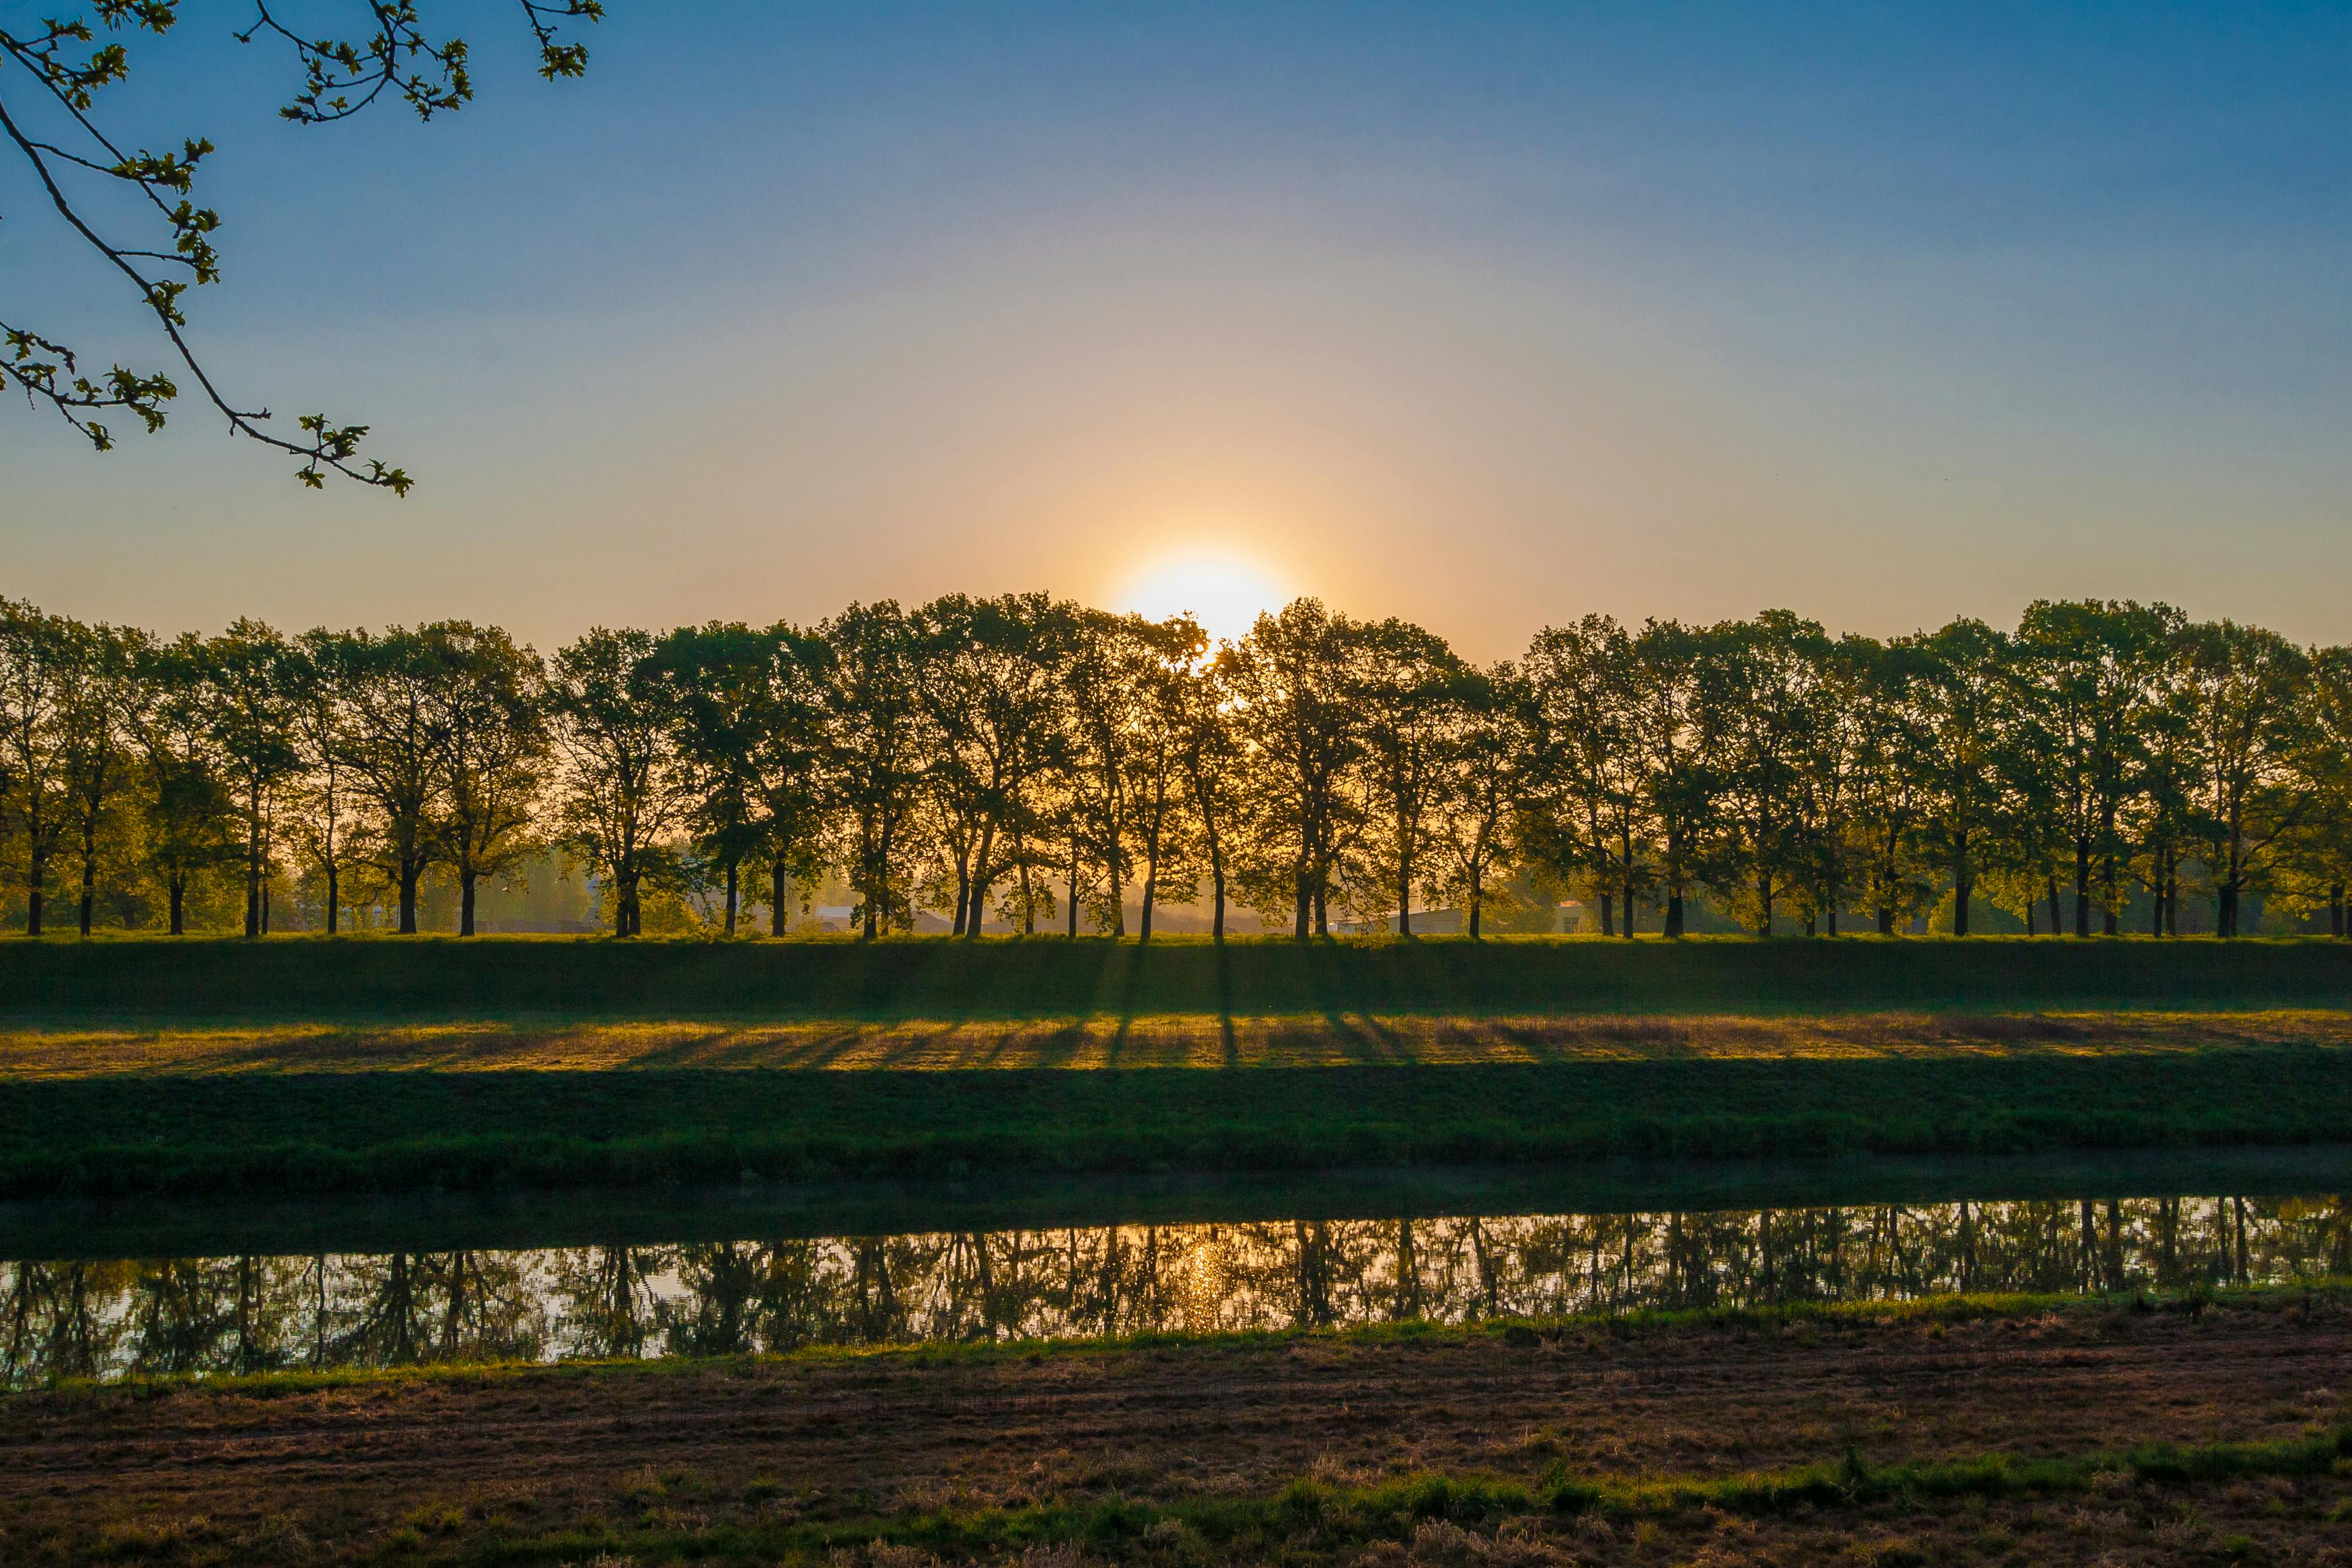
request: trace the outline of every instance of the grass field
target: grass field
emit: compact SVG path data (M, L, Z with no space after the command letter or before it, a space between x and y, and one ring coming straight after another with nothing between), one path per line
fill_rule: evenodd
M1285 1170L1659 1157L1972 1154L2340 1143L2352 1134L2352 946L2322 942L1550 941L1288 943L652 943L304 939L0 944L0 1197L269 1194L937 1175Z
M2340 1288L2165 1298L1945 1298L1921 1303L1263 1334L870 1352L811 1351L772 1359L263 1376L36 1391L0 1401L0 1521L11 1562L635 1563L706 1561L924 1568L938 1557L1051 1568L1244 1562L1459 1568L1686 1563L2337 1562L2352 1504L2352 1405L2339 1386L2352 1315Z

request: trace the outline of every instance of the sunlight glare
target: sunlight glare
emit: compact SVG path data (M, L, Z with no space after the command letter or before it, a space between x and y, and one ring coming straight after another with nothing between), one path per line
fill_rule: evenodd
M1278 610L1288 597L1261 565L1236 553L1190 551L1159 559L1138 572L1117 601L1118 609L1157 620L1189 612L1215 643L1237 642L1245 635L1260 613Z

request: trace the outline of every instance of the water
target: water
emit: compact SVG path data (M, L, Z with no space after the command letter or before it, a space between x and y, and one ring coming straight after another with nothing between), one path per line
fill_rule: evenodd
M19 1386L63 1376L101 1378L448 1363L772 1352L815 1344L913 1343L1285 1328L1781 1302L1910 1299L1958 1291L2093 1291L2304 1281L2352 1273L2352 1207L2342 1196L2216 1196L1969 1197L1768 1207L1307 1217L887 1229L864 1234L722 1233L718 1239L526 1246L448 1245L216 1252L180 1257L70 1257L0 1263L0 1378Z

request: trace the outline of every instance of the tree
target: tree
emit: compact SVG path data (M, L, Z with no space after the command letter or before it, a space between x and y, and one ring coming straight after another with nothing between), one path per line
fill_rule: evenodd
M185 634L170 644L148 649L141 660L142 678L152 696L139 733L146 786L144 838L148 861L166 889L168 930L172 936L184 935L186 895L195 876L234 857L230 828L234 810L216 768L201 640Z
M1657 874L1665 894L1664 935L1681 937L1685 926L1685 901L1695 874L1697 855L1712 828L1716 806L1713 775L1708 768L1704 675L1709 647L1705 634L1675 622L1650 620L1632 642L1632 702L1628 715L1628 737L1637 769L1637 798L1657 860Z
M676 682L658 656L655 639L642 631L597 628L557 653L551 672L551 703L563 780L559 816L567 840L604 881L612 895L614 936L627 937L641 932L641 893L645 883L667 868L667 837L682 822L686 805L671 742L677 722Z
M1969 902L1980 874L1997 862L2000 852L2009 749L2012 744L2013 659L2008 638L1980 621L1964 618L1915 642L1920 657L1912 688L1927 743L1920 754L1924 809L1920 821L1926 851L1949 879L1954 894L1954 936L1969 935Z
M2190 627L2185 636L2187 666L2195 690L2195 718L2203 771L2197 792L2209 847L2205 857L2217 894L2216 935L2238 936L2242 896L2267 871L2271 852L2301 815L2291 763L2305 743L2307 713L2298 701L2310 668L2303 652L2273 632L2224 621Z
M1267 904L1289 904L1295 939L1328 935L1328 903L1342 850L1364 813L1356 772L1366 747L1360 700L1362 626L1343 616L1333 616L1318 600L1301 598L1275 614L1263 614L1234 650L1227 673L1234 721L1250 758L1252 831L1260 895Z
M1641 762L1633 730L1635 683L1633 641L1615 621L1608 616L1588 615L1570 627L1547 628L1537 635L1519 670L1528 753L1521 821L1525 847L1530 857L1572 885L1586 889L1599 904L1603 935L1615 935L1614 901L1623 898L1623 936L1633 936L1636 892L1645 875Z
M139 30L162 38L179 20L179 0L96 0L78 14L49 17L27 31L0 26L0 62L20 68L23 99L0 91L0 131L15 145L49 204L162 331L177 361L232 431L302 459L298 477L316 488L328 470L404 496L412 483L404 470L356 456L368 426L335 423L322 413L303 415L291 440L268 431L268 411L242 409L220 392L190 341L184 296L219 279L218 214L191 199L199 170L215 150L208 138L184 137L179 152L125 151L128 140L101 122L99 97L129 76L130 51L113 36ZM257 0L255 21L236 37L289 47L305 78L300 91L278 112L288 120L315 126L351 118L387 94L408 104L423 120L460 108L473 96L468 51L463 39L431 42L415 0L361 0L373 33L362 43L295 33L278 21L268 0ZM0 320L0 382L59 415L102 453L114 444L110 428L92 416L117 409L157 432L179 390L173 371L134 371L117 364L99 381L80 372L76 350L42 331ZM542 78L582 75L587 50L556 34L562 20L601 18L601 0L519 0L540 49ZM113 210L139 215L155 237L111 239Z
M68 674L58 704L58 728L62 743L61 773L66 810L79 850L79 931L87 937L92 931L101 833L129 783L135 764L137 738L148 695L140 664L152 641L142 632L100 624L73 628Z
M1443 640L1419 627L1392 618L1361 629L1360 699L1370 790L1379 806L1382 869L1393 895L1399 934L1411 936L1411 899L1424 873L1422 837L1438 780L1440 754L1456 721L1464 667Z
M731 936L737 928L740 867L769 836L758 760L762 740L772 724L772 679L776 659L775 634L736 622L712 622L699 627L678 627L661 639L656 652L676 692L677 727L675 742L681 788L690 800L690 818L701 852L719 868L723 884L723 929Z
M1436 748L1431 793L1435 821L1430 883L1433 889L1459 901L1469 937L1478 939L1494 871L1510 848L1531 755L1526 718L1530 705L1515 666L1504 662L1486 671L1465 671L1454 678L1449 706L1451 720Z
M1245 755L1226 713L1235 662L1233 649L1224 646L1208 663L1188 669L1175 685L1181 763L1194 821L1198 825L1212 885L1212 938L1220 944L1223 941L1231 862L1242 822L1248 783Z
M2302 745L2294 761L2295 789L2303 805L2284 846L2288 865L2313 903L2326 904L2332 936L2352 936L2352 926L2347 926L2347 887L2352 884L2352 647L2336 646L2315 650L2310 656L2310 681L2304 697L2305 716L2298 727Z
M76 638L71 622L46 614L26 601L0 601L0 809L13 818L21 844L23 885L26 894L26 934L42 935L47 866L67 821L65 750L59 732L60 709L74 658Z
M1931 899L1933 884L1922 874L1916 847L1930 804L1927 782L1934 744L1917 692L1927 657L1916 636L1885 644L1848 635L1839 643L1840 658L1852 674L1853 770L1848 821L1860 880L1857 891L1881 936L1888 936Z
M370 807L363 851L397 891L399 933L410 936L417 932L417 888L425 870L442 853L446 776L436 727L439 683L447 673L427 632L394 626L380 635L353 632L347 648L350 676L342 757L356 792Z
M2026 690L2033 695L2059 830L2073 852L2075 934L2087 937L2095 882L2106 934L2115 934L2117 913L2117 873L2124 849L2117 825L2139 779L2143 719L2151 699L2151 672L2164 655L2180 617L2168 606L2143 606L2132 601L2037 601L2024 613L2017 640Z
M915 685L916 641L907 618L894 601L868 606L854 604L819 629L830 653L824 695L831 754L828 766L847 835L844 856L865 937L910 923L910 908L901 861L911 852L909 824L927 759L929 731Z
M1822 723L1820 664L1828 645L1821 625L1778 610L1766 612L1750 622L1724 622L1701 634L1697 683L1699 767L1713 800L1712 878L1728 892L1734 906L1746 904L1759 936L1769 936L1777 896L1787 885L1801 882L1812 859L1801 805L1810 745Z
M317 863L325 879L324 923L330 936L340 931L343 871L351 831L347 756L354 740L349 710L362 669L362 643L351 634L317 628L295 640L286 666L289 708L300 764L297 836L300 846Z
M457 621L434 623L424 631L437 666L430 690L429 733L439 768L445 812L441 839L460 888L459 936L473 936L479 880L504 873L533 847L534 808L544 784L549 756L544 670L535 651L514 643L504 631Z
M796 880L806 883L817 876L829 806L829 740L825 706L833 653L824 639L780 622L767 631L769 663L761 723L752 749L753 777L763 814L763 850L771 873L771 934L781 936L787 929L788 884Z
M1192 781L1189 705L1193 685L1192 672L1206 652L1207 635L1189 615L1179 615L1159 623L1136 619L1128 629L1142 653L1136 672L1131 773L1135 782L1135 831L1143 870L1138 940L1150 941L1156 906L1165 900L1189 902L1197 892L1199 873L1192 819L1188 810Z
M910 617L918 651L914 667L917 691L938 749L927 774L942 815L956 882L952 933L977 937L988 912L992 889L1015 864L1040 821L1039 784L1064 760L1070 663L1076 653L1082 612L1039 591L978 601L959 593L932 601Z
M279 787L299 769L289 677L289 650L282 636L264 623L240 617L224 634L192 644L204 682L204 699L215 757L241 815L245 845L245 935L257 937L268 930L267 885L273 851L274 810Z

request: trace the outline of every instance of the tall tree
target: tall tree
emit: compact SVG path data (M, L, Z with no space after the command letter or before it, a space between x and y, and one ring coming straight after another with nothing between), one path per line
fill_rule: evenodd
M418 888L425 870L445 852L446 776L436 727L440 683L448 673L426 631L393 626L379 635L353 632L349 645L350 671L343 758L354 789L369 808L365 851L396 891L399 933L411 936L417 931Z
M1467 670L1454 679L1449 723L1437 748L1432 791L1436 828L1432 835L1431 885L1459 902L1468 936L1481 937L1484 912L1496 868L1511 850L1531 755L1526 719L1530 705L1517 669L1506 661L1486 671Z
M856 915L867 938L910 923L908 894L901 862L916 847L908 842L913 815L928 759L928 726L915 688L917 647L908 619L894 601L853 606L819 628L831 653L825 695L832 754L829 765L847 839L845 854L850 884L858 900Z
M242 617L220 635L196 643L212 737L226 782L239 809L245 848L245 935L264 935L268 926L267 889L273 861L274 821L279 789L299 769L289 675L290 651L284 638L270 626Z
M1969 905L1978 880L2000 856L2010 747L2013 747L2013 657L2007 637L1980 621L1964 618L1915 642L1920 658L1913 691L1928 743L1921 754L1924 789L1923 838L1928 853L1948 877L1954 895L1953 934L1959 937L1969 934Z
M1202 853L1211 881L1213 940L1221 944L1224 936L1230 876L1242 827L1249 781L1246 755L1227 713L1236 657L1228 645L1205 663L1188 671L1176 687L1181 725L1181 760L1193 819L1200 831Z
M677 704L674 681L648 632L597 628L558 652L551 664L550 695L563 784L558 815L567 839L604 881L612 896L614 936L625 937L641 933L643 885L667 869L668 836L680 825L685 810L672 745Z
M2303 651L2273 632L2224 621L2189 627L2185 641L2203 772L2198 793L2209 845L2205 859L2217 893L2216 935L2226 937L2238 936L2243 895L2268 870L2270 855L2282 835L2291 831L2304 808L2295 789L2292 760L2305 745L2309 715L2299 700L2310 668Z
M675 739L681 787L690 800L690 818L700 852L719 872L723 891L723 925L728 936L735 935L738 922L740 867L770 836L760 768L761 747L772 724L773 679L777 656L776 633L736 622L713 622L674 630L660 640L656 652L676 690L677 730Z
M2024 689L2037 699L2033 715L2045 737L2042 743L2059 829L2073 854L2075 935L2088 936L2095 900L2102 908L2105 932L2112 936L2116 928L2118 872L2124 852L2118 823L2139 779L2143 718L2152 697L2152 673L2165 655L2180 617L2168 607L2127 601L2036 601L2022 617L2017 640Z
M1528 749L1522 824L1527 852L1554 874L1588 893L1599 904L1603 935L1616 935L1615 903L1622 896L1624 936L1633 936L1634 898L1646 873L1642 763L1633 730L1635 683L1633 640L1612 618L1589 614L1570 627L1547 628L1537 635L1520 669Z
M1779 894L1804 879L1811 859L1802 807L1809 748L1822 721L1821 667L1828 644L1821 625L1775 609L1751 622L1721 623L1700 635L1698 742L1714 803L1714 834L1708 852L1715 881L1753 918L1758 936L1769 936Z
M323 915L327 934L340 932L344 872L353 824L347 758L354 737L349 710L361 667L362 643L351 634L317 628L295 639L287 665L289 707L300 763L297 835L299 849L315 862L324 880Z
M235 858L231 830L234 810L217 768L201 639L187 633L168 645L148 649L140 661L151 699L139 733L146 787L144 839L148 861L166 891L167 929L173 936L184 934L187 895L197 876Z
M0 810L13 819L26 899L26 934L42 935L48 866L67 821L65 749L59 729L61 704L75 659L76 639L73 622L44 613L27 602L0 600Z
M1295 939L1328 935L1328 904L1342 850L1364 813L1358 772L1366 746L1360 695L1362 680L1360 624L1329 612L1317 600L1301 598L1276 613L1261 615L1248 635L1236 644L1227 674L1235 721L1251 759L1253 830L1263 891L1289 904Z
M937 749L928 775L946 823L956 884L952 933L976 937L981 933L996 882L1010 872L1040 820L1039 785L1060 762L1067 730L1068 672L1078 647L1083 612L1040 591L981 600L951 594L925 606L910 618L917 644L916 685Z
M1398 933L1410 937L1412 897L1428 868L1423 844L1426 823L1439 783L1440 758L1457 722L1465 667L1443 640L1419 627L1392 618L1363 628L1360 639L1360 711L1363 727L1370 795L1378 801L1381 867L1392 892Z
M2294 760L2297 792L2304 804L2286 846L2293 868L2316 903L2327 908L2331 936L2352 936L2352 921L2347 920L2347 888L2352 885L2352 647L2335 646L2315 650L2310 656L2310 680L2304 700L2305 714L2300 728L2302 746Z
M445 810L441 841L459 884L459 936L474 936L478 883L509 870L534 847L534 810L546 779L550 751L544 670L535 651L514 643L503 630L454 621L435 623L424 631L438 669L430 689L429 734L437 757Z
M100 624L73 629L73 649L58 706L63 793L79 859L79 931L87 937L92 930L101 836L131 780L148 693L140 664L152 641L142 632Z
M772 934L780 936L787 932L790 884L813 881L820 867L822 844L830 809L829 737L825 703L832 665L832 649L824 638L780 622L767 631L769 663L759 733L752 748L752 775L761 810L762 844L771 879L770 911Z
M1650 620L1633 640L1632 701L1628 715L1628 734L1638 773L1638 794L1664 897L1664 935L1677 938L1685 933L1685 904L1716 811L1714 775L1709 767L1704 676L1709 645L1706 634L1675 622Z

